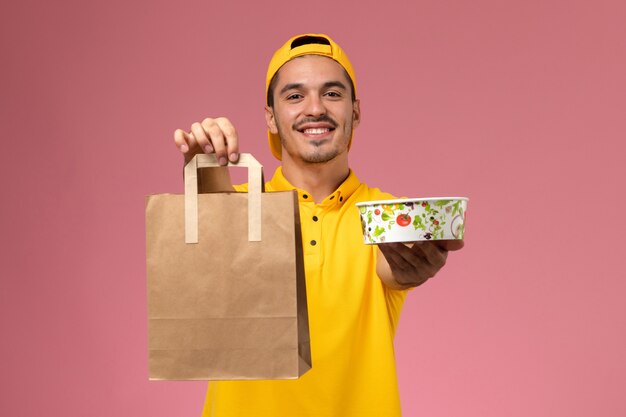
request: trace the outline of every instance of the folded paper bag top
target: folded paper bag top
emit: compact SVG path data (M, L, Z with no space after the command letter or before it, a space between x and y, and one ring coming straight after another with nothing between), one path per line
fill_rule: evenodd
M198 243L198 222L197 218L198 208L198 169L214 167L220 167L215 154L198 154L187 163L184 170L185 184L185 239L186 243ZM245 153L241 153L237 163L228 162L228 166L248 167L248 182L249 186L248 195L248 233L249 241L261 241L261 193L263 186L262 181L263 177L262 170L262 166L252 155Z

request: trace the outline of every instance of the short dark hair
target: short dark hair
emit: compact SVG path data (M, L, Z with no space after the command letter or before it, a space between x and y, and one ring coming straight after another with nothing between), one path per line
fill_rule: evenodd
M273 108L274 104L274 98L273 96L274 90L278 81L278 77L280 70L280 68L272 78L268 87L267 96L266 101L268 106ZM354 84L351 78L345 69L342 67L344 73L349 82L351 92L351 96L352 102L355 102L356 98Z

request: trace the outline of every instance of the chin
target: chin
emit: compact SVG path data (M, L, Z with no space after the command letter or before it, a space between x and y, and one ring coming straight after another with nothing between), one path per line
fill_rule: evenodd
M310 141L306 143L302 143L294 148L292 148L286 144L284 140L282 141L283 150L290 154L292 158L308 163L326 163L333 160L343 153L347 151L347 143L343 146L337 146L338 144L326 139L324 139L317 141Z
M329 149L325 150L321 149L316 149L315 151L306 153L299 156L304 161L310 163L324 163L329 162L333 160L338 157L341 153L341 151L337 149Z
M311 163L326 163L332 160L336 157L336 155L316 154L312 155L307 155L301 158L304 162Z

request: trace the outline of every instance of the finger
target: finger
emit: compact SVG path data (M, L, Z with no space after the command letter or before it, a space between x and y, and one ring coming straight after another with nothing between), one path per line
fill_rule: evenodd
M224 133L219 125L215 119L205 119L201 124L202 128L208 135L210 139L212 147L216 155L218 161L220 165L227 165L228 161L227 156L227 151L225 143Z
M191 132L194 137L197 144L203 152L209 154L214 152L214 147L211 140L210 135L205 129L202 124L197 122L192 124L191 128Z
M175 144L179 149L183 153L187 153L192 147L192 143L195 144L195 139L190 135L186 132L181 129L176 129L174 133L174 140Z
M425 249L421 246L427 246L432 242L416 242L410 247L403 244L393 247L409 266L406 270L410 269L412 273L422 278L432 278L443 265L443 262L440 266L438 263L437 255L428 248Z
M433 276L437 272L420 251L416 251L402 243L390 243L380 246L387 246L385 249L387 250L395 267L408 274L418 276L422 279L427 279Z
M228 158L231 162L237 162L239 158L239 151L238 144L239 140L236 130L228 118L221 117L214 120L220 128L224 136L224 140L226 145L226 150Z
M419 253L427 262L438 270L445 265L447 259L448 251L440 247L434 240L430 242L416 242L411 250L415 253Z
M380 249L392 270L397 269L404 271L410 270L411 266L409 262L402 255L398 250L398 244L394 243L386 243L378 245Z
M438 245L439 246L448 251L454 251L462 249L464 246L464 240L442 240L440 241L435 241Z
M392 271L395 281L402 285L407 285L411 287L421 285L434 275L432 268L424 259L419 259L419 255L415 254L407 247L403 244L395 243L389 243L378 245Z

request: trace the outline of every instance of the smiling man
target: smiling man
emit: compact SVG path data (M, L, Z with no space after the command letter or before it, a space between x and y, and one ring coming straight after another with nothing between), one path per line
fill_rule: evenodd
M347 150L353 130L359 123L360 113L358 100L351 100L352 89L349 77L340 65L335 61L319 55L304 55L284 64L271 84L271 105L266 106L266 118L272 137L278 136L285 151L283 162L289 164L301 160L305 163L326 163L341 157L343 165L347 165ZM274 98L275 86L279 88ZM290 79L299 81L290 83Z
M349 175L348 150L354 128L358 125L360 118L359 101L351 99L350 79L339 63L327 57L316 55L303 55L285 63L280 69L267 92L272 97L271 104L266 107L266 118L269 131L270 143L276 156L282 158L282 171L286 178L294 179L313 195L313 201L321 201L333 191Z
M455 247L445 247L432 242L409 246L393 243L376 246L363 244L359 215L355 204L361 201L393 199L392 195L361 183L349 166L348 155L353 136L361 117L354 70L344 51L328 35L308 34L291 38L275 53L269 65L266 82L267 104L265 111L270 149L282 163L266 186L266 191L297 190L303 238L313 368L296 381L224 381L210 382L203 415L222 417L396 417L401 415L394 355L393 340L401 309L408 289L423 284L445 264L448 250L460 249L462 242ZM236 130L227 118L208 118L192 125L190 131L176 130L173 139L187 161L198 152L215 153L223 165L238 158L239 146ZM245 191L245 185L235 188Z

